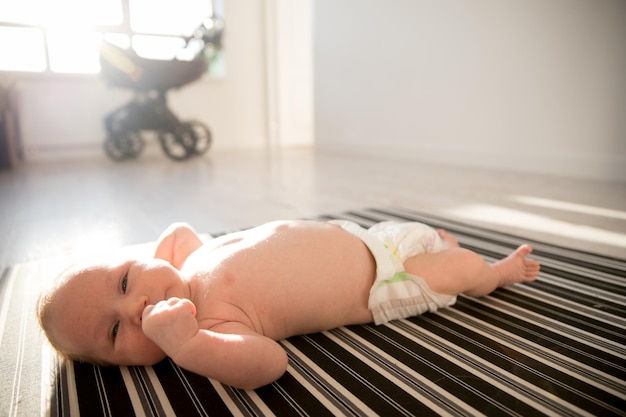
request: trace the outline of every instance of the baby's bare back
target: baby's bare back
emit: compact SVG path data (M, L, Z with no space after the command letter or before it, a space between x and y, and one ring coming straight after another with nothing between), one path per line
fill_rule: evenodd
M274 339L280 339L294 335L315 332L344 325L371 322L373 317L366 306L376 267L373 257L362 241L337 226L326 223L299 221L282 221L269 223L250 230L221 237L211 241L192 254L181 268L182 273L191 277L192 299L197 309L197 318L201 327L209 329L224 322L242 322L257 332Z

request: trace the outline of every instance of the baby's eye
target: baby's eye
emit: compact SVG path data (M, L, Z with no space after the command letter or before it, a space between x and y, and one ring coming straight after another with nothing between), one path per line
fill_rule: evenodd
M114 341L118 333L119 329L120 321L116 322L113 328L112 333L112 337Z
M122 279L121 282L121 289L123 293L126 293L127 283L127 281L128 279L126 274Z

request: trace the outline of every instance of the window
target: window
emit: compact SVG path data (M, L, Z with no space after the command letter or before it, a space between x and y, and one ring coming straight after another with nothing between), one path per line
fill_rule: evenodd
M190 37L206 17L221 16L221 0L8 0L0 0L0 71L40 73L93 74L100 72L99 57L99 46L103 39L124 47L131 47L141 56L153 59L163 59L184 58L185 37ZM221 58L218 50L210 51L216 61Z

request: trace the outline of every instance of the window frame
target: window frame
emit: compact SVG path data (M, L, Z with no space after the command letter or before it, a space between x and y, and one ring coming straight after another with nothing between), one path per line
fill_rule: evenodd
M95 73L89 72L57 72L51 69L51 60L50 56L48 35L45 26L41 25L12 22L2 21L0 17L0 27L33 28L42 30L44 34L44 40L43 44L46 66L45 70L41 71L9 70L0 69L0 79L5 78L11 79L15 78L36 79L88 79L99 78L101 75L100 71ZM116 25L93 25L91 28L94 33L101 33L103 36L108 33L127 35L131 40L133 36L140 35L144 35L153 37L182 38L181 36L161 34L149 32L133 31L131 27L130 10L130 0L120 0L122 11L122 22ZM220 1L210 0L212 4L212 16L216 18L221 18L222 5Z

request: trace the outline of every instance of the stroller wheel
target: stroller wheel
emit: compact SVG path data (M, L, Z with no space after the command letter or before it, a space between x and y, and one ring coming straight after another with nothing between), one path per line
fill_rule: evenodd
M193 148L194 150L194 142L192 130L181 123L174 131L168 130L161 131L158 133L159 141L164 152L172 159L178 161L183 161L194 155Z
M108 137L104 143L104 150L108 157L115 161L122 161L128 159L136 158L141 152L143 150L144 142L139 132L135 131L121 131L113 137Z
M193 143L191 143L192 147L191 151L196 155L200 155L204 153L209 149L212 142L212 137L211 133L209 129L204 123L197 121L188 121L183 124L190 132Z

